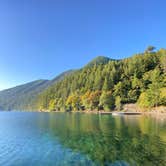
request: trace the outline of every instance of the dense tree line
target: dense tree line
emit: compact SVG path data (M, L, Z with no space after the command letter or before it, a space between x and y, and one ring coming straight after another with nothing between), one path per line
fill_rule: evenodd
M115 109L120 110L123 104L128 103L137 103L141 107L148 108L157 106L162 105L166 105L166 49L161 49L158 51L154 51L154 47L149 47L144 53L137 54L129 58L121 60L112 60L105 57L99 57L94 60L83 68L72 73L49 88L39 95L37 105L38 109L43 110L57 111L64 110L69 110L67 111L76 110L101 110L109 111Z
M38 97L39 94L49 87L53 85L57 82L61 80L67 75L73 72L73 70L69 70L62 73L56 77L51 80L38 80L21 85L8 89L1 91L0 92L0 110L26 110L30 111L35 110L37 109L36 105L36 101Z

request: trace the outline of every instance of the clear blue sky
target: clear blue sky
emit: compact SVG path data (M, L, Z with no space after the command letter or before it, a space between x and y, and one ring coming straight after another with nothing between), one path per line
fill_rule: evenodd
M71 69L79 68L81 67L96 56L101 55L107 56L111 58L122 58L130 56L135 53L141 52L149 45L153 45L158 48L166 46L166 0L0 0L0 89L8 88L20 84L41 78L45 79L49 79L66 70Z

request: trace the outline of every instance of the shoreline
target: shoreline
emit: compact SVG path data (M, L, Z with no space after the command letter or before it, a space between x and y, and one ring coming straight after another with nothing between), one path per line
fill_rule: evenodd
M92 110L76 111L67 111L69 112L63 111L52 111L47 110L43 111L38 111L38 112L59 113L65 113L63 112L70 113L78 113L93 114L109 115L140 115L155 116L162 116L166 117L166 111L162 112L158 111L151 110L153 111L127 111L121 110L123 111L117 111L113 110L113 111L96 110Z
M42 110L36 111L38 110L34 111L18 111L20 110L16 111L17 112L28 112L26 113L30 112L43 113L75 113L92 114L104 115L121 116L150 116L156 118L162 119L166 119L166 111L162 112L158 111L151 110L153 111L127 111L121 110L123 111L117 111L113 110L113 111L96 110L92 110L76 111L56 111ZM14 112L12 111L0 111L1 112Z
M132 115L136 114L145 115L165 115L166 113L166 106L161 106L150 108L141 108L139 107L135 104L126 104L124 105L123 106L121 110L118 110L120 111L114 109L109 111L101 110L103 109L99 110L95 109L91 110L89 109L85 110L65 111L59 111L53 110L55 111L45 110L39 110L39 112L67 112L76 113L74 112L86 113L103 114L115 114L113 113L128 115L126 114L131 115L134 114Z

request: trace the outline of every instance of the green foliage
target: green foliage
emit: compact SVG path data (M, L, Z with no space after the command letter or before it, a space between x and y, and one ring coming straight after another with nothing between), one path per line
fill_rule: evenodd
M95 109L99 109L99 101L101 93L101 91L93 91L95 92L91 92L89 98L90 105L89 105L91 110Z
M117 96L115 100L115 105L117 110L120 111L122 108L121 97L119 96Z
M148 46L146 50L144 51L148 53L154 51L156 48L153 46Z
M161 105L165 104L165 98L163 94L161 89L166 87L166 49L160 49L159 51L155 52L153 47L149 47L144 53L134 55L132 57L121 60L114 60L101 56L96 58L89 63L84 67L80 69L64 74L53 81L47 83L42 86L34 86L37 87L41 87L36 91L34 88L21 91L15 92L15 88L12 93L7 92L9 91L0 92L0 107L9 109L17 108L28 109L32 108L43 110L54 110L58 111L63 110L99 110L97 109L111 110L115 104L116 109L120 110L122 105L126 103L137 103L143 107L152 107ZM23 101L24 97L26 98L24 104L20 103ZM21 104L21 107L18 105Z
M160 88L164 87L165 73L165 63L162 62L166 54L166 51L161 49L157 52L154 52L150 49L144 53L135 55L133 57L122 60L114 60L101 58L97 58L83 68L76 71L43 92L45 98L40 100L41 106L49 97L49 100L56 98L61 99L66 106L73 110L89 110L98 109L111 110L115 106L119 111L124 103L134 103L138 101L139 105L151 107L160 105L165 102L159 100L161 94L160 92ZM71 95L78 93L80 100L76 105L74 96L73 98L72 96L73 102L65 103Z
M102 90L105 91L109 91L111 88L111 81L109 77L106 77L103 84Z
M143 108L149 108L151 104L150 103L148 96L146 92L145 92L141 93L141 94L138 100L138 105Z
M49 87L55 84L69 74L74 72L73 70L69 70L69 71L64 72L53 79L51 80L39 80L35 81L22 85L2 91L0 91L0 105L2 108L0 109L7 110L34 110L38 109L42 110L46 108L48 109L48 106L50 101L52 97L52 90L47 92L45 90ZM43 100L42 101L42 102L39 101Z
M75 110L73 111L80 110L81 106L81 105L80 101L81 103L80 96L77 94L73 94L69 96L66 102L66 105L69 110Z
M162 79L160 74L160 70L158 69L157 69L153 70L153 72L151 78L152 83L148 85L149 89L147 91L149 102L150 100L150 105L151 107L156 106L158 106L160 101L160 93L161 93L160 89L162 86Z
M111 91L106 91L108 92L104 91L103 91L100 97L100 107L102 107L105 111L109 111L113 109L114 107L114 103L115 103L113 95Z
M161 90L161 89L164 85L164 79L159 68L157 68L155 69L154 70L150 72L150 76L148 76L149 78L147 79L151 82L148 86L148 89L140 95L140 97L138 101L138 104L142 107L154 107L154 106L158 107L156 106L166 103L163 101L165 97L164 96L162 91ZM163 89L165 89L164 87Z
M23 110L27 109L28 110L32 110L36 108L36 99L38 95L39 94L45 89L48 87L49 83L49 81L47 80L38 80L36 81L35 81L22 85L9 89L5 90L0 92L0 104L2 108L2 109L7 110Z
M92 93L88 90L85 94L81 96L81 99L84 109L90 109L90 101L91 103L90 98L90 94Z
M50 100L49 105L49 110L51 111L55 111L56 104L56 100Z
M93 67L91 66L102 64L103 65L108 63L111 59L107 57L101 56L99 56L95 58L85 66L88 67Z
M166 87L164 87L160 89L160 93L161 91L160 96L160 98L159 96L160 100L160 105L165 105L166 107Z

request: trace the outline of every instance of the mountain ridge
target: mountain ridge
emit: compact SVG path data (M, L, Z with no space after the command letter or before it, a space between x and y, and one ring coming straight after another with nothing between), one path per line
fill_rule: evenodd
M156 77L159 79L155 81L159 84L158 88L165 88L163 78L165 77L166 70L164 61L166 61L166 49L161 49L156 52L148 52L137 54L128 58L121 59L116 60L108 57L102 56L98 56L81 68L76 70L70 70L63 72L51 80L46 80L42 79L1 91L0 92L0 108L6 110L58 110L102 109L108 109L117 108L121 108L120 104L138 102L142 105L151 107L155 104L147 100L149 99L144 99L148 94L155 84L154 79ZM161 93L161 100L158 104L164 103L164 94ZM160 81L161 79L163 82L160 86ZM165 89L160 90L164 93ZM147 103L142 102L142 100L147 102ZM153 93L154 89L151 93Z
M75 70L68 70L58 75L54 78L51 80L41 79L33 81L23 84L7 89L3 90L0 91L0 106L1 110L2 108L6 110L17 109L15 110L22 109L24 110L24 107L27 107L27 105L35 105L34 104L33 102L37 99L35 99L38 95L40 93L48 87L54 84L58 81L62 79L66 76L74 71ZM19 105L17 104L21 105L18 107L14 105ZM11 104L8 104L7 103L9 102L10 100ZM5 105L7 104L7 107ZM18 104L21 103L23 104ZM32 106L28 106L30 107Z
M107 63L112 60L114 60L110 58L105 56L98 56L94 58L90 61L90 62L85 65L85 67L91 67L95 65L98 65L103 64L103 65Z

